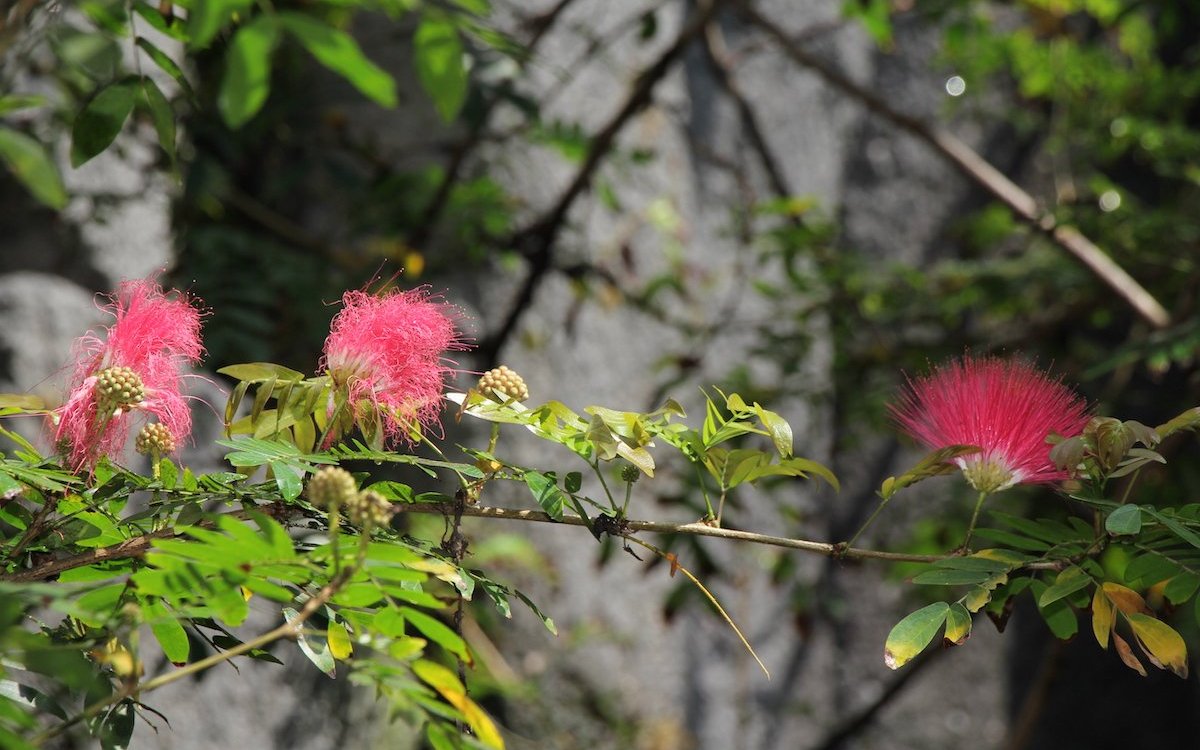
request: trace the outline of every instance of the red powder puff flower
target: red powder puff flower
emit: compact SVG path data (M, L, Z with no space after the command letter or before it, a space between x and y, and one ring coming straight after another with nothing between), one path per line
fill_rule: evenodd
M343 308L335 317L325 343L322 368L328 371L336 392L340 392L360 428L369 439L381 429L385 444L408 439L410 431L419 427L429 428L437 424L445 378L453 370L441 359L444 351L467 349L448 313L455 309L446 303L431 300L426 289L406 291L393 290L378 296L360 291L347 291L343 298Z
M124 447L134 420L146 424L146 435L139 435L139 451L169 453L191 432L191 414L180 388L184 369L198 362L203 352L200 336L200 312L187 297L170 297L152 280L123 282L109 304L101 308L115 319L103 337L90 332L76 342L76 364L67 401L54 415L54 436L74 469L93 468L100 457L115 454ZM150 417L157 418L157 426L150 423Z
M1086 403L1074 392L1025 361L965 357L934 369L929 375L909 382L890 411L901 429L931 450L957 445L978 446L981 451L954 459L971 485L982 493L996 492L1021 483L1049 483L1067 478L1067 473L1056 468L1050 460L1046 437L1053 432L1068 438L1080 434L1089 420Z

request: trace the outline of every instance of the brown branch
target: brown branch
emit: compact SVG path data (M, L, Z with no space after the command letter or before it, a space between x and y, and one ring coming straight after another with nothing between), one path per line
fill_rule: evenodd
M175 528L167 528L133 537L111 546L95 548L67 557L52 559L30 568L0 575L0 582L32 582L48 580L65 571L101 562L141 557L150 551L153 541L180 536L180 531ZM256 506L255 510L279 520L289 515L293 509L286 506ZM249 517L243 510L226 514L243 520ZM194 525L210 528L215 526L215 522L206 520Z
M741 9L745 17L774 41L794 63L815 73L830 85L848 95L871 111L924 142L966 176L1010 208L1017 217L1044 234L1052 241L1073 256L1155 328L1165 328L1171 324L1170 315L1160 303L1105 252L1075 228L1058 223L1051 213L1042 209L1034 197L1017 185L969 146L951 133L895 109L879 97L796 44L777 24L747 3Z
M627 520L620 523L621 530L631 532L644 531L713 537L799 550L841 559L872 559L896 562L934 562L945 559L950 555L924 555L845 547L839 544L776 536L711 526L699 522L682 523L634 520ZM586 520L575 516L563 516L560 521L541 511L511 509L495 507L466 505L461 508L463 516L558 524L587 527ZM457 512L459 508L437 503L393 503L393 508L399 512L429 513L443 515Z
M701 34L720 6L717 0L701 3L674 41L655 62L639 74L632 89L620 108L591 140L582 164L571 181L555 203L543 216L515 234L508 245L521 251L529 259L530 266L528 274L500 325L479 346L480 355L484 362L494 361L500 349L516 327L517 322L532 300L534 293L551 268L552 248L568 212L576 200L590 185L599 166L612 149L618 135L629 121L650 103L653 91L694 39Z

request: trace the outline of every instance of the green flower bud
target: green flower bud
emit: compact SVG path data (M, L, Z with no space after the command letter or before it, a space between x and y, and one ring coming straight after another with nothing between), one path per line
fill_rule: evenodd
M635 483L640 478L641 472L637 467L632 464L624 464L621 468L620 476L622 481L631 484Z
M353 501L347 503L346 509L351 522L360 527L383 526L389 523L394 511L390 503L380 494L372 490L357 493Z
M484 373L479 382L478 389L489 396L495 391L515 401L522 402L529 398L529 391L523 379L514 371L505 366L505 364Z
M309 481L306 488L306 495L311 503L318 508L327 508L343 506L349 506L354 503L358 493L357 483L352 475L347 471L339 467L322 467Z
M146 424L139 432L135 441L135 449L140 454L149 456L157 454L162 455L172 453L176 450L177 445L174 437L166 426L160 423Z
M128 367L111 367L97 372L95 388L98 406L102 413L106 412L113 413L130 409L143 401L145 394L143 382L139 375Z

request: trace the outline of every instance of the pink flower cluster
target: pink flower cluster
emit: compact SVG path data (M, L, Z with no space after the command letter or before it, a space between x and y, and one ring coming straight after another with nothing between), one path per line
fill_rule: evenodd
M967 357L942 365L923 377L909 381L892 410L893 418L902 430L931 450L957 445L979 446L981 452L954 459L970 483L981 492L998 491L1019 483L1047 483L1065 479L1068 475L1051 464L1046 438L1053 432L1068 438L1080 434L1090 419L1086 403L1074 392L1027 361Z
M138 440L138 451L169 453L191 433L190 411L180 389L185 369L198 362L203 352L200 336L201 313L186 296L169 296L151 280L125 282L104 310L115 319L102 336L90 332L76 343L76 365L67 402L52 415L54 437L74 470L93 469L100 457L114 455L124 447L134 422L145 423ZM432 299L424 289L375 295L360 291L347 292L326 341L322 363L358 425L378 424L386 442L405 441L413 429L437 424L445 376L453 370L441 359L444 351L466 349L448 313L452 306Z
M103 337L90 332L76 342L76 364L67 401L54 415L54 439L64 448L70 466L77 470L93 468L100 456L111 455L123 449L134 421L147 422L152 416L165 428L171 441L180 441L190 434L191 422L190 410L181 392L181 379L186 368L197 363L203 353L200 336L201 312L186 296L170 297L150 279L124 282L103 310L115 319Z
M360 291L345 292L343 308L334 319L324 347L323 369L328 371L336 389L345 389L347 401L357 420L371 419L370 409L378 415L385 440L393 444L406 440L414 427L428 428L437 424L445 377L454 370L442 359L443 352L466 349L448 313L454 309L446 303L431 299L424 288L373 295Z

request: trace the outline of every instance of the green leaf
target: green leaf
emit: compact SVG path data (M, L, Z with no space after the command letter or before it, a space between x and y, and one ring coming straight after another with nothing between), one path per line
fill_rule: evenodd
M68 196L57 169L54 163L40 143L24 134L6 127L0 127L0 157L13 175L38 201L51 208L62 209L68 201Z
M1078 623L1076 615L1069 605L1062 599L1058 599L1044 607L1038 606L1039 612L1054 635L1061 640L1066 640L1075 635L1078 630ZM1036 601L1040 601L1048 586L1040 580L1033 580L1030 585L1030 589Z
M77 168L107 148L118 135L133 109L140 88L137 79L127 78L104 87L86 104L76 117L72 132L71 165Z
M167 73L176 83L189 99L194 99L195 95L187 78L177 63L155 45L140 35L136 40L136 45L146 53L160 69Z
M278 15L279 23L303 45L322 65L340 75L363 94L384 107L395 107L397 103L396 85L394 79L365 56L353 38L346 33L304 14L282 11Z
M950 461L960 456L979 452L980 448L976 446L964 445L954 445L939 449L928 454L912 468L898 477L890 477L885 480L881 488L881 494L884 499L889 499L899 490L928 478L958 471L958 467Z
M1142 527L1142 512L1140 507L1136 505L1121 505L1105 518L1105 528L1108 533L1115 536L1122 535L1133 535L1139 533Z
M524 478L526 483L541 508L554 520L562 520L564 507L567 497L557 486L555 479L536 471L525 471Z
M226 56L226 67L217 98L218 108L226 124L232 129L237 129L249 121L261 108L269 95L271 57L279 36L279 28L273 16L261 16L237 30Z
M144 617L167 659L177 666L188 662L190 647L186 632L181 624L157 597L140 597Z
M934 569L925 571L913 577L912 582L916 584L935 585L958 585L983 583L992 575L988 572L982 571L943 569Z
M149 113L159 139L160 144L172 164L174 164L176 153L175 147L176 131L174 113L169 102L155 83L148 77L142 79L141 84L142 104Z
M204 49L222 28L228 25L234 15L245 13L253 6L253 0L198 0L189 4L188 27L189 46L195 49Z
M950 605L944 602L935 602L908 615L894 626L886 639L884 657L885 664L893 670L902 666L922 651L932 640L948 617Z
M1157 520L1173 532L1180 538L1195 547L1200 549L1200 537L1175 519L1167 515L1160 513L1151 506L1145 505L1141 507L1143 511Z
M1154 431L1163 439L1172 434L1181 430L1188 429L1197 429L1200 425L1200 407L1194 407L1187 410L1165 423L1156 427Z
M1170 579L1164 589L1164 596L1175 606L1181 605L1193 596L1200 587L1200 575L1184 572Z
M300 473L290 464L280 461L271 461L269 466L273 474L278 488L283 498L289 501L296 500L302 492L303 487Z
M465 643L453 630L439 620L425 613L407 606L399 608L406 621L411 624L427 638L436 643L449 652L469 664L473 661Z
M415 64L420 82L433 101L443 120L447 122L454 120L466 99L468 80L467 72L463 61L463 48L457 27L445 13L430 10L425 12L415 34L414 43Z
M217 372L241 381L257 382L272 379L283 381L300 381L305 378L305 374L277 364L264 362L257 362L231 365L218 369Z
M1053 585L1048 586L1038 597L1038 606L1044 608L1081 590L1091 585L1092 579L1083 569L1077 566L1070 566L1059 573Z

